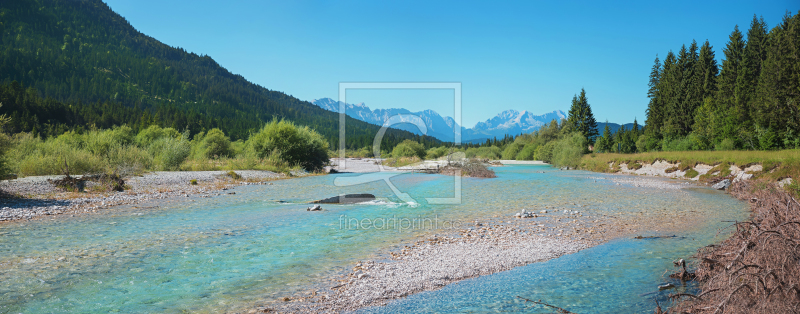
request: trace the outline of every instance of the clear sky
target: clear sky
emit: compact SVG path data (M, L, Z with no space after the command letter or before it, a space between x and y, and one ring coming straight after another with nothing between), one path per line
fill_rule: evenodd
M478 1L266 1L258 0L216 1L106 0L110 7L129 21L136 29L169 45L210 56L227 69L269 89L281 91L306 101L327 97L338 99L338 82L462 82L463 124L470 127L507 109L526 110L539 114L558 109L568 110L572 96L584 87L597 120L621 123L645 119L648 74L657 53L662 59L669 50L678 51L682 45L709 40L719 60L723 57L722 50L735 24L745 33L754 14L764 17L770 28L779 23L787 9L795 13L800 9L800 0L760 1L584 1ZM432 109L444 115L452 115L452 93L442 92L355 91L347 94L347 102L364 102L372 108L406 108L413 111Z

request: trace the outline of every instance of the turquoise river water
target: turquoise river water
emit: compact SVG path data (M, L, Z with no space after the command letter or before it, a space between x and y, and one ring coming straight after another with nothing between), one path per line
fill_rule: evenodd
M440 290L416 294L381 307L367 308L361 312L548 312L516 297L541 300L581 313L651 313L656 299L666 302L666 292L657 292L656 285L662 283L673 258L690 256L697 248L722 239L716 232L728 224L721 221L746 218L748 206L723 193L704 188L669 190L612 184L610 175L579 171L559 171L548 166L515 165L495 168L498 179L463 179L460 205L433 205L426 202L427 197L454 197L454 178L440 175L406 174L391 178L397 189L410 195L416 202L403 203L383 181L345 187L335 186L335 177L356 175L341 174L276 181L271 185L236 187L236 194L158 203L155 209L128 207L112 209L106 213L2 224L0 228L0 313L172 313L189 312L214 313L246 308L302 290L379 253L408 242L426 233L444 233L448 230L430 230L431 224L358 228L346 223L355 219L443 222L439 228L467 226L471 221L500 215L509 218L521 208L548 208L579 210L586 214L635 215L645 212L699 212L704 218L674 238L644 240L620 239L552 260L452 284ZM371 193L386 200L364 204L324 206L325 212L308 212L306 202L342 193ZM642 235L660 234L656 230Z

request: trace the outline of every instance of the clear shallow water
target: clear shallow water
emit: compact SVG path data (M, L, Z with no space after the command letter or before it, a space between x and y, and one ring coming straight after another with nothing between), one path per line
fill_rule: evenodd
M419 174L401 175L391 179L398 188L416 198L417 204L403 204L382 181L344 188L332 185L336 176L353 176L345 174L277 181L271 186L244 186L236 189L237 194L184 202L159 204L162 208L151 210L131 208L116 209L110 214L0 225L0 312L46 313L103 312L218 312L278 298L338 272L360 260L374 257L375 252L409 241L423 233L444 231L380 228L346 228L351 219L434 219L461 222L498 215L509 216L521 208L553 207L617 215L636 215L642 212L701 211L711 217L701 232L688 239L617 241L545 263L535 264L449 286L437 292L420 294L373 311L439 310L443 311L520 309L520 303L502 289L516 287L523 296L569 307L550 295L574 295L590 283L607 294L614 289L596 284L606 282L623 291L635 286L630 281L652 284L676 256L688 256L698 247L712 242L720 220L742 219L747 206L721 193L702 189L669 191L622 186L588 178L606 175L577 171L561 172L546 166L519 166L497 167L498 179L463 179L463 196L461 205L428 205L424 197L452 197L453 177ZM630 264L613 263L605 270L622 269L631 275L594 281L598 274L585 276L576 271L584 261L599 259L595 254L621 254L617 260L642 262ZM371 193L388 201L351 205L324 205L324 212L307 212L305 202L341 193ZM619 309L652 309L652 301L621 294L631 302L610 302ZM563 282L555 281L547 273L558 269L569 270ZM576 302L594 299L586 297L571 297ZM549 267L536 277L536 267ZM426 304L439 304L432 307L418 307ZM438 303L419 298L434 298ZM541 291L552 293L541 297Z

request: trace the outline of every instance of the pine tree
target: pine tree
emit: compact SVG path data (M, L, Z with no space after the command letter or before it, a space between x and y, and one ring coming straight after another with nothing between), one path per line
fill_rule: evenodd
M646 111L646 124L648 127L648 135L657 138L661 137L660 129L663 124L663 106L661 101L659 88L661 79L662 67L657 55L651 71L648 85L649 89L647 95L649 99L648 107Z
M595 138L598 134L596 121L594 117L583 87L579 96L573 96L572 105L568 113L567 126L569 130L579 132L590 142L594 142Z
M755 121L760 129L766 130L766 134L772 132L776 133L780 139L778 144L792 149L800 130L800 78L800 13L794 16L787 13L782 22L770 31L767 37L766 55L759 78L755 98Z
M725 58L722 62L722 65L717 85L718 89L715 100L717 108L715 115L721 118L720 124L716 127L720 137L725 138L739 138L739 128L746 120L747 112L742 112L738 106L741 102L737 98L736 87L738 78L743 67L743 59L745 43L737 25L729 36L729 41L723 51ZM750 148L754 148L751 143Z

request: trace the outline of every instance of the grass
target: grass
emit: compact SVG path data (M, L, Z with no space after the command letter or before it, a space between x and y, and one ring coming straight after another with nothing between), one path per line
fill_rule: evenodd
M714 166L707 174L700 176L700 181L706 181L716 177L728 176L731 172L730 167L734 165L742 169L752 165L758 164L762 166L762 171L753 173L754 177L773 182L787 178L793 178L794 183L786 188L791 191L800 191L795 185L800 179L800 149L767 151L685 151L653 152L633 154L599 153L584 155L581 161L581 169L599 172L618 172L620 164L627 163L632 170L638 164L652 164L658 161L666 161L670 163L680 163L679 165L669 168L664 172L686 171L685 178L695 178L699 174L693 168L699 164Z
M795 149L793 150L767 151L683 151L661 152L651 152L635 154L600 153L592 157L585 155L582 160L582 167L589 170L600 169L607 169L609 163L614 162L617 164L624 163L637 162L645 164L651 164L657 161L662 160L672 163L680 162L682 166L686 166L693 167L697 164L717 165L723 162L738 166L742 168L754 164L762 164L766 170L778 164L783 164L795 162L800 160L800 150Z

